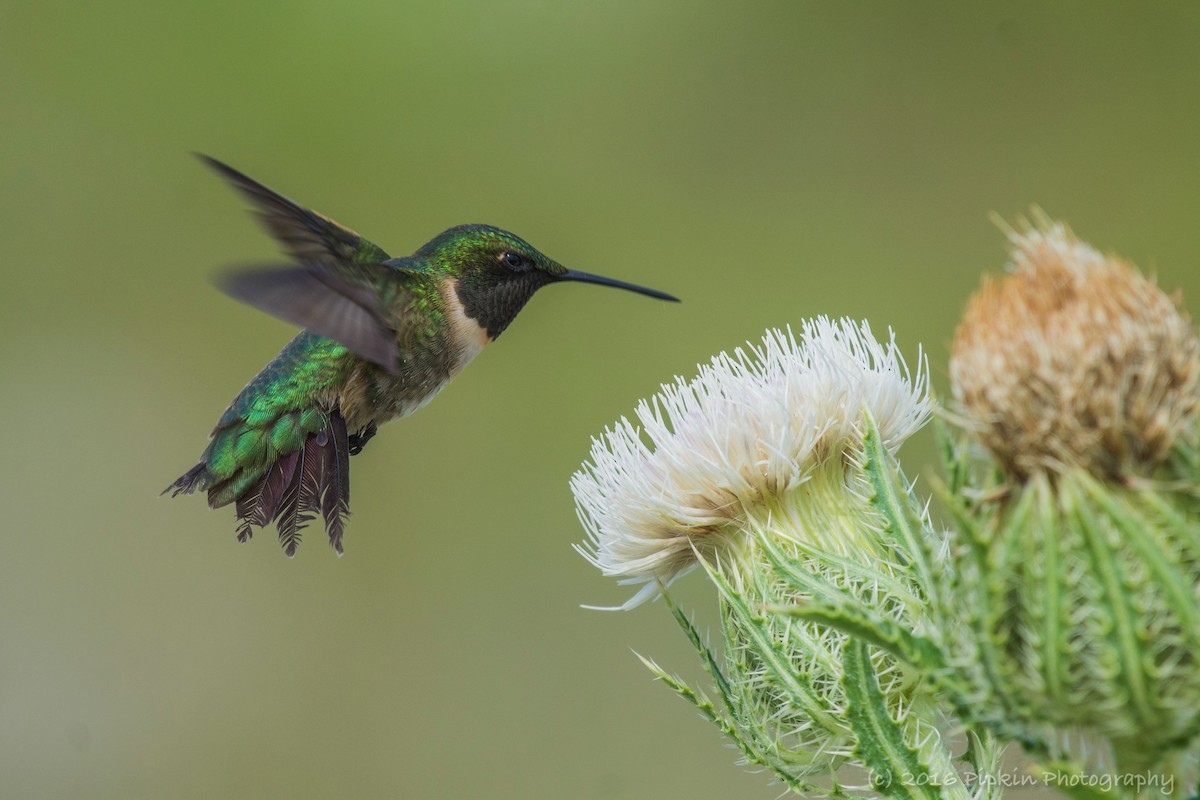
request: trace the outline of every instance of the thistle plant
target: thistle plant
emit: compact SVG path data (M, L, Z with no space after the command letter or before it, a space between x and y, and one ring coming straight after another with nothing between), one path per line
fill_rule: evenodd
M950 366L953 402L938 423L944 478L937 488L953 526L942 532L898 464L897 450L934 415L924 358L910 372L891 337L881 345L864 322L816 320L803 323L798 334L770 330L759 345L716 356L690 381L678 378L598 437L570 484L587 538L580 550L600 571L636 588L621 608L629 609L661 596L697 652L713 688L698 690L646 658L645 665L735 742L747 762L765 767L794 792L938 798L996 797L1013 776L999 772L1000 748L1008 741L1024 746L1031 773L1065 792L1087 797L1194 796L1200 737L1200 341L1180 305L1129 264L1084 245L1065 226L1040 217L1008 231L1012 267L1002 279L986 279L956 331ZM707 577L719 598L720 642L715 653L668 591L673 580L694 569Z
M998 750L989 736L970 734L960 761L944 737L954 726L928 680L899 655L914 646L934 650L941 634L932 624L945 593L946 550L893 458L901 443L928 421L931 409L924 361L910 374L893 340L881 346L865 323L821 319L803 324L798 340L789 332L769 331L759 346L717 356L690 382L680 378L637 407L638 426L624 418L593 443L590 461L571 479L579 514L589 538L582 551L603 572L639 587L624 609L662 593L674 578L698 566L715 585L720 599L723 658L713 655L685 614L667 600L713 681L717 702L647 660L656 675L695 705L739 746L747 762L764 766L794 790L823 793L883 792L891 796L974 797L993 791Z
M1066 226L1042 219L1010 231L1012 271L1001 279L989 279L971 300L954 339L950 371L958 421L991 455L981 463L964 440L946 446L946 500L960 528L958 607L969 612L946 622L964 626L953 664L975 692L969 701L981 721L1034 743L1052 771L1129 776L1146 773L1194 779L1195 742L1200 726L1200 466L1196 448L1200 392L1200 341L1177 302L1119 258L1105 256L1077 239Z

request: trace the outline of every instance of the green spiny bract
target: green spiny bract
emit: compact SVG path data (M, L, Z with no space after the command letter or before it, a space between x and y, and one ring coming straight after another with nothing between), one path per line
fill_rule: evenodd
M1064 758L1063 737L1075 731L1104 744L1090 771L1118 767L1124 774L1159 768L1194 743L1200 726L1200 526L1194 486L1200 485L1200 470L1183 469L1185 458L1174 459L1153 480L1124 485L1107 482L1080 467L1036 473L1016 485L955 462L948 469L974 478L952 488L945 498L955 514L964 544L957 557L959 619L966 632L948 658L978 692L966 702L978 717L1004 734L1037 744L1041 757Z

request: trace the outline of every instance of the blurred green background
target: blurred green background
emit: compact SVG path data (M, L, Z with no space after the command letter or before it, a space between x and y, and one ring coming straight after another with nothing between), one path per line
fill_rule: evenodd
M566 483L598 431L666 380L770 327L821 313L869 318L881 336L892 325L910 359L923 342L940 389L957 314L982 272L1004 263L1004 240L987 213L1015 217L1036 202L1100 248L1123 253L1199 307L1200 5L1070 2L987 5L631 2L221 3L0 3L0 232L5 250L0 308L0 407L4 411L0 580L0 798L298 797L775 798L768 777L741 769L714 729L649 677L631 649L691 676L694 657L661 604L622 614L580 610L628 596L571 550L581 536ZM230 508L211 513L199 497L168 501L157 492L193 464L224 405L293 333L283 324L224 298L205 282L219 266L273 257L277 248L243 212L243 202L188 154L209 152L401 254L454 223L483 221L515 230L562 263L679 293L681 307L580 284L542 291L507 334L428 408L389 427L354 464L354 514L342 560L313 531L291 562L267 533L237 546ZM933 452L926 433L904 450L909 471L918 474ZM697 577L681 583L685 602L704 611L711 596Z

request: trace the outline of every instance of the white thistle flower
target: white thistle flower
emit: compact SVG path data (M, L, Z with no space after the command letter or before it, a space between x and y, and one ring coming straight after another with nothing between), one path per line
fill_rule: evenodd
M791 331L768 330L760 344L718 355L689 382L680 377L636 408L637 425L624 417L591 444L590 460L570 479L578 514L589 540L577 549L605 574L642 587L622 608L637 606L696 563L697 555L714 552L752 511L793 494L823 463L841 464L844 455L861 445L866 413L873 419L883 443L892 453L929 419L928 366L921 355L915 375L910 372L890 334L886 345L876 341L867 322L821 318L803 321L798 340Z

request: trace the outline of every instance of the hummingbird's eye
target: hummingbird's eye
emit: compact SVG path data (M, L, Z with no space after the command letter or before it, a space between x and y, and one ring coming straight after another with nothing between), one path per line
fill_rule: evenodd
M509 251L504 253L501 258L506 266L516 269L521 267L524 263L523 257L517 253Z

